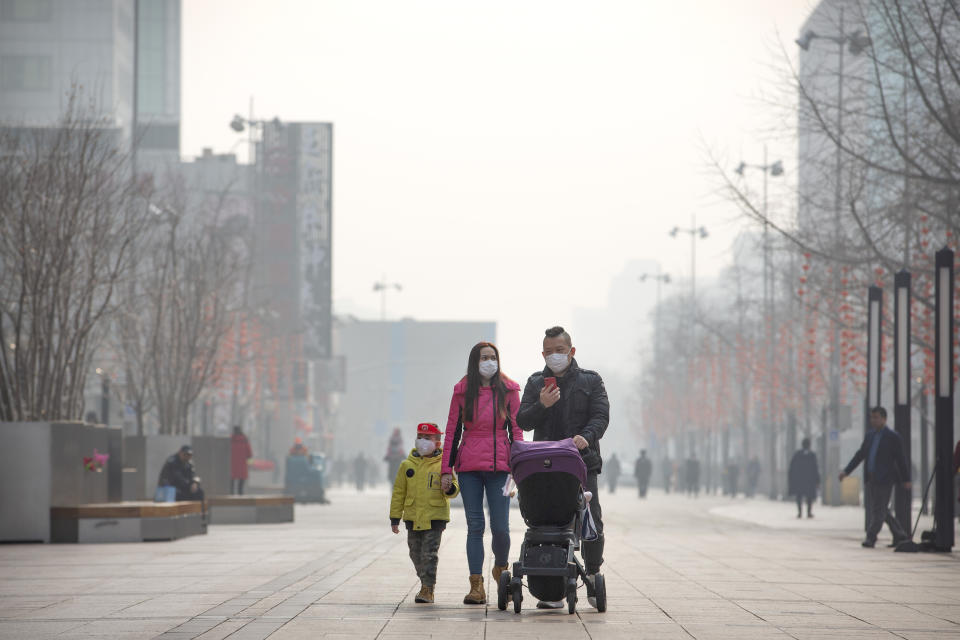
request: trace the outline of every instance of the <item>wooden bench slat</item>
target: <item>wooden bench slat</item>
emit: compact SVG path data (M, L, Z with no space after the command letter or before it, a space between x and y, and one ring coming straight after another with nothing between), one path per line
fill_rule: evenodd
M142 502L101 503L85 504L66 507L51 507L51 517L55 519L108 518L122 518L169 517L203 512L201 503L196 501L188 501L161 503L143 501Z
M263 506L293 504L294 500L293 496L215 496L207 498L207 504L211 506Z

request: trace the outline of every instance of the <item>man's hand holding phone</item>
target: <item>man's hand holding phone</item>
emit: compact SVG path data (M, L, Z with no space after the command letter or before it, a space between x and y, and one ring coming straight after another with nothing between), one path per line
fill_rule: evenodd
M549 408L558 402L560 398L560 392L555 377L544 377L544 386L540 393L540 402L545 408Z

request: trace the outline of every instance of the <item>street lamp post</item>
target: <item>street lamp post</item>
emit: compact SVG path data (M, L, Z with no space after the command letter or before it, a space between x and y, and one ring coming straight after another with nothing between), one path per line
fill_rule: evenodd
M380 292L381 300L381 310L380 308L381 321L386 321L386 294L389 289L393 289L397 291L402 291L402 285L394 282L392 283L387 281L387 277L384 273L380 281L374 283L373 287L373 291Z
M911 273L902 269L894 278L894 323L894 426L903 443L905 457L908 461L912 461L911 386L911 371L910 348L911 324L910 310L911 304ZM905 530L910 531L912 523L911 505L912 491L896 486L894 499L895 507L895 516Z
M763 294L765 323L765 356L767 371L765 382L768 418L768 453L770 468L770 478L769 497L777 500L778 494L776 448L775 403L773 383L774 353L774 343L775 279L770 238L770 228L768 204L768 176L779 177L784 173L782 161L778 160L768 164L767 148L764 144L763 164L753 166L742 161L734 171L742 177L747 169L760 169L763 173L763 198L762 203L763 221Z
M935 308L935 424L934 442L935 484L936 494L934 506L934 549L941 551L950 551L954 543L954 481L955 471L952 460L954 427L954 381L953 368L954 360L953 339L954 317L954 252L946 247L936 253Z
M695 326L697 313L696 298L696 239L704 239L708 237L707 229L703 226L697 227L696 222L696 214L691 214L691 226L686 228L675 226L668 234L675 239L679 233L685 233L690 235L691 239L691 284L690 307L690 320L689 343L690 347L694 349L695 339ZM686 378L685 387L689 388L689 375L688 370L685 373ZM681 443L685 442L686 438L681 437ZM685 424L690 427L690 422L688 419Z
M870 410L881 405L881 355L883 351L882 315L883 293L881 288L876 286L870 286L868 291L867 336L867 374L863 416L864 424L864 438L868 434L871 428L870 423ZM863 471L864 501L866 506L870 504L869 496L872 488L868 481L866 465ZM869 507L864 512L864 527L866 531L869 524Z
M640 282L644 282L649 279L655 280L657 284L656 293L655 327L654 334L655 347L654 354L656 365L659 367L661 360L661 319L662 315L661 302L662 285L671 283L670 275L666 273L658 273L654 274L648 273L643 273L638 278Z
M813 41L819 39L829 40L838 46L838 55L837 109L834 208L834 243L835 254L839 255L842 245L841 205L842 195L842 153L843 117L844 47L853 55L861 54L872 42L859 28L849 33L845 32L844 8L840 6L839 17L839 30L837 34L826 35L810 30L794 42L804 51L808 51ZM840 364L839 323L835 318L831 323L831 356L829 366L830 401L831 422L834 431L840 432ZM835 264L832 273L832 284L835 300L839 300L840 286L840 270Z

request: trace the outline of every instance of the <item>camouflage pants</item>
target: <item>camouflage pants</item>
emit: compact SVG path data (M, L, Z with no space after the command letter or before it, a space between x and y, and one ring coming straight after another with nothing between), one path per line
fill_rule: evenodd
M419 578L423 586L435 587L438 562L438 551L443 530L439 529L418 531L408 530L407 537L410 557L413 563Z

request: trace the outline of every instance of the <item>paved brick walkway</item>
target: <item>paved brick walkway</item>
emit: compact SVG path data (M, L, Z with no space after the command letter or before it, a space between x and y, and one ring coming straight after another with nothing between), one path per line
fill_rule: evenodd
M388 532L386 487L362 494L334 491L332 506L298 506L295 525L212 526L208 535L169 543L95 545L0 545L0 638L176 638L229 639L405 638L508 639L627 638L803 638L960 638L960 562L954 556L893 553L884 548L866 550L859 547L861 512L855 509L819 509L818 519L795 521L792 504L701 497L697 500L656 494L643 503L628 490L603 497L607 522L608 613L598 614L581 599L577 615L525 608L521 615L459 604L467 588L463 514L457 510L442 547L436 605L415 605L412 600L418 585L408 559L404 537ZM522 519L513 511L514 552L522 536Z

